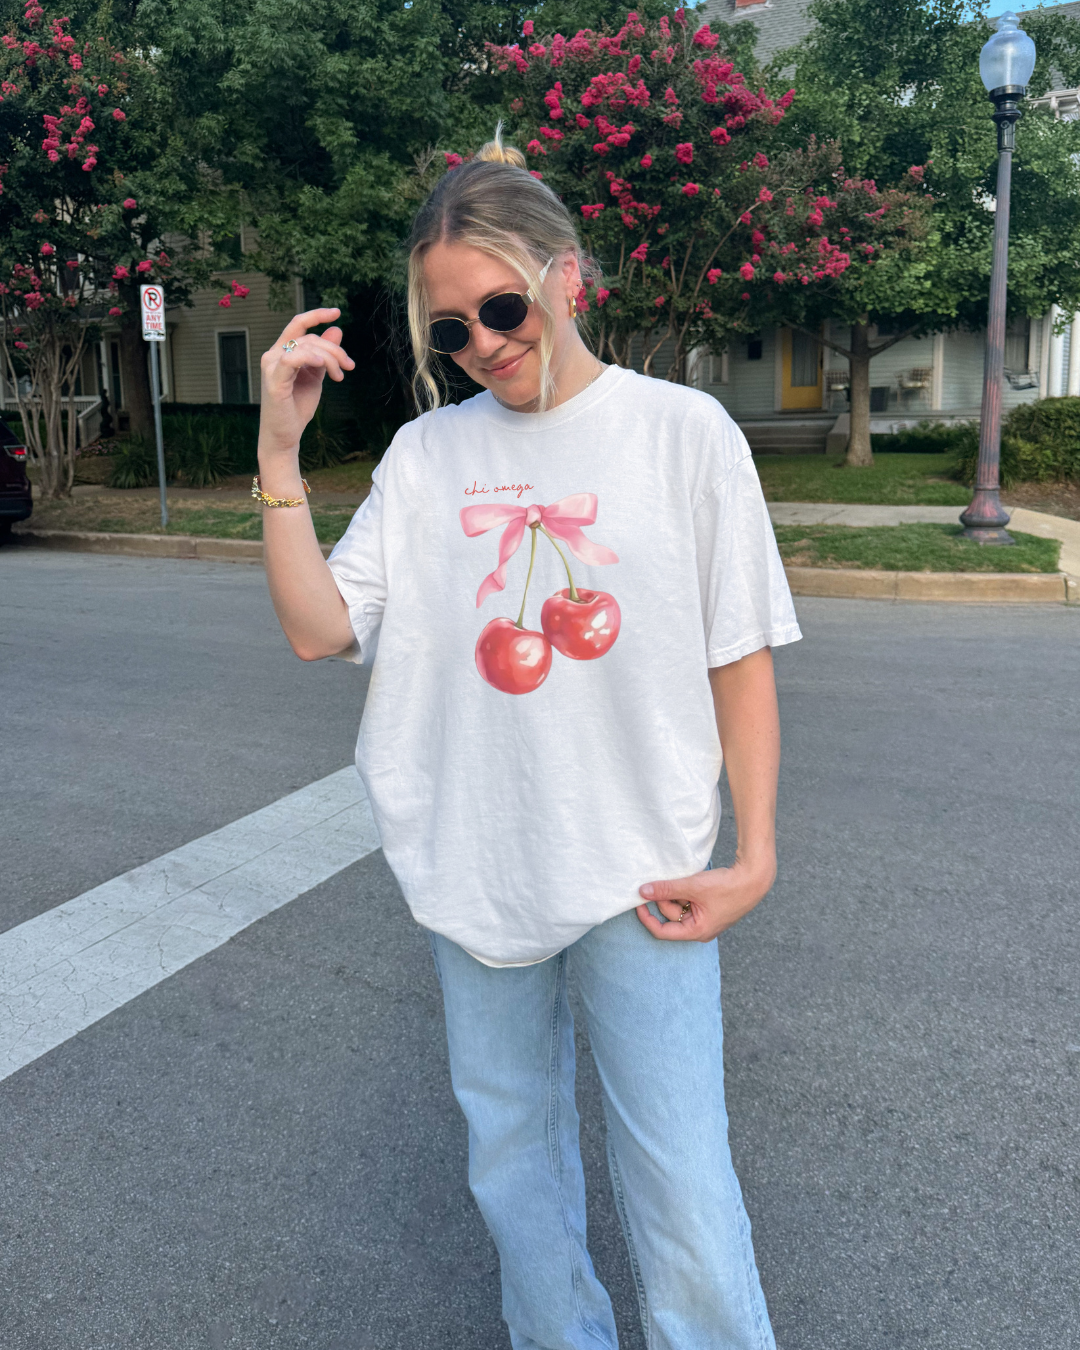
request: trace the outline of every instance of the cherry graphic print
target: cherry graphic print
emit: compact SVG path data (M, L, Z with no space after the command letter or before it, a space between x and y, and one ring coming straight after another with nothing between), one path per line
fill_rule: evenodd
M550 671L553 648L573 660L595 660L610 650L620 631L621 615L617 602L610 593L576 588L567 557L556 540L557 535L580 560L595 565L618 562L617 554L585 537L581 527L595 522L597 505L595 493L575 494L549 506L473 506L461 509L460 516L464 532L471 537L501 525L506 526L500 542L498 568L483 580L476 599L478 608L492 591L504 589L507 563L521 543L526 529L531 533L530 563L517 621L502 616L489 622L477 640L474 656L479 675L493 687L509 694L530 693L542 684ZM524 629L525 605L535 563L538 533L545 534L564 564L569 585L544 602L541 619L543 632Z
M607 592L577 589L577 601L573 599L569 588L563 588L544 602L541 614L541 627L550 644L564 656L577 660L592 660L601 657L612 647L620 630L621 612L613 596Z
M522 629L506 616L492 620L483 630L475 647L475 662L480 675L491 685L502 692L518 695L531 692L542 684L550 671L552 660L552 645L543 633Z

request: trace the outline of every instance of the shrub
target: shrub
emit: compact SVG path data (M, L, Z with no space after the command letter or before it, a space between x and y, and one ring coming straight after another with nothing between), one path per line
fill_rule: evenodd
M912 428L904 428L894 434L875 434L871 436L873 453L960 453L971 440L974 426L974 438L977 446L977 424L967 423L944 423L923 419Z
M111 488L130 489L148 487L157 484L157 470L156 449L153 442L142 436L132 436L118 443L113 450L106 485Z
M1038 400L1014 408L1004 420L1002 431L1000 469L1000 483L1004 488L1021 481L1047 482L1068 480L1080 481L1080 396ZM974 483L978 446L976 437L973 444L963 446L956 456L954 467L955 477L968 484Z

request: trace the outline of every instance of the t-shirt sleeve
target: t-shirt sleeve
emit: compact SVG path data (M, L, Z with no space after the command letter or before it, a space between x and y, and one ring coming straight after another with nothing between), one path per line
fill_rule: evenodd
M386 601L387 588L383 536L383 497L379 466L373 471L371 492L357 511L344 534L330 554L328 564L347 606L355 641L354 646L341 654L342 658L360 664L369 662L373 657Z
M700 503L693 515L703 620L709 668L731 663L765 646L775 647L799 640L801 635L767 507L748 448ZM734 426L727 433L746 445Z

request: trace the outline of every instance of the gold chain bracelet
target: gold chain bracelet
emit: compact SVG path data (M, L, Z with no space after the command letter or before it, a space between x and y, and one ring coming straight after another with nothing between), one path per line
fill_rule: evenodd
M261 490L260 478L257 474L253 479L251 494L261 504L268 507L298 507L305 504L305 499L275 499ZM305 478L300 478L306 494L310 494L311 489Z

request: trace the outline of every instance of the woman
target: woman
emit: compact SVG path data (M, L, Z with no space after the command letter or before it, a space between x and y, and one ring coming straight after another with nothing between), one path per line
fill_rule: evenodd
M748 446L719 404L708 395L601 363L583 343L574 320L586 264L568 211L497 135L475 160L448 173L416 216L409 248L409 315L421 415L401 429L374 474L371 493L326 563L316 541L297 463L299 436L316 409L324 373L339 381L352 366L338 328L309 332L339 315L325 308L298 315L264 358L260 460L267 575L277 615L294 650L305 661L338 655L374 663L356 754L388 859L417 921L428 930L444 997L453 1088L469 1124L469 1182L500 1253L504 1313L514 1350L616 1347L612 1307L587 1254L567 976L575 973L604 1095L611 1176L651 1350L763 1350L774 1345L726 1136L717 937L760 901L775 880L774 813L780 739L770 649L800 636ZM718 827L721 746L734 802L739 845L731 867L707 870ZM456 406L443 406L435 351L448 356L486 391Z

